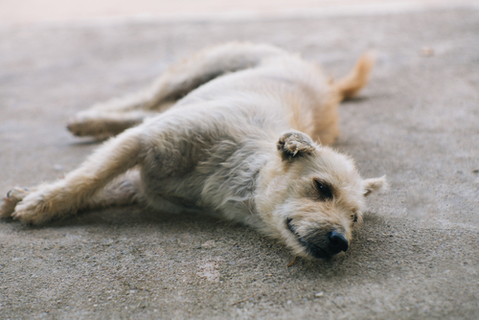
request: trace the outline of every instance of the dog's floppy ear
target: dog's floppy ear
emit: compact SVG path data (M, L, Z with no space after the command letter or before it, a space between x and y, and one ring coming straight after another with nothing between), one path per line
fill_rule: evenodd
M293 158L310 154L312 154L316 148L316 144L312 140L307 134L297 131L291 131L283 134L279 139L277 143L277 150L281 153L283 160L290 160Z
M364 196L367 196L373 193L387 190L388 186L386 179L386 176L381 176L383 177L363 180L364 192Z

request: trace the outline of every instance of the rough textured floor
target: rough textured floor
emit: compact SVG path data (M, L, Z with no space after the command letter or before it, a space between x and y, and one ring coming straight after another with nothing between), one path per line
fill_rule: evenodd
M13 186L30 186L57 178L77 166L98 144L90 140L72 137L64 127L68 117L98 101L134 91L146 85L170 63L205 46L232 40L243 40L272 43L322 63L327 71L336 76L344 75L363 51L373 48L377 49L377 63L369 85L358 99L343 104L340 109L342 136L336 147L355 158L364 177L387 175L392 187L388 193L369 199L370 210L346 254L330 262L300 260L290 267L286 266L293 258L285 248L245 227L199 216L166 214L130 207L83 213L77 217L40 228L27 227L11 221L0 221L0 318L177 319L191 318L218 319L319 319L476 319L479 311L479 12L474 10L449 10L369 16L229 22L78 24L45 24L0 27L0 191L3 195Z

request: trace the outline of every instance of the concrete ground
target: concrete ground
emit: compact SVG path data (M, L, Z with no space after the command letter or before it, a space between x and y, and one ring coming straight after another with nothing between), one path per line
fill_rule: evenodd
M0 23L26 23L52 21L60 22L87 21L102 19L143 19L160 18L164 20L194 19L200 17L209 19L214 18L224 19L252 17L265 18L283 16L312 15L340 15L353 12L357 13L366 12L403 11L440 8L455 6L479 6L478 0L230 0L226 1L222 0L112 0L41 0L3 0L0 4Z
M12 221L0 221L0 319L63 318L114 319L319 319L477 319L479 305L479 10L469 7L450 9L433 9L396 13L326 16L317 15L262 19L166 21L159 19L101 23L58 23L6 24L0 26L0 192L4 194L13 186L30 186L57 178L79 165L99 144L91 140L72 137L64 128L68 117L93 103L139 89L149 83L173 61L208 45L233 40L268 42L302 54L305 58L321 62L326 70L337 77L345 74L363 51L374 48L378 57L370 84L359 97L340 106L342 135L337 148L352 155L365 178L387 174L391 185L390 192L369 199L370 208L347 253L331 261L299 261L288 267L293 258L287 249L245 227L199 216L173 215L129 207L90 212L43 227L27 227Z

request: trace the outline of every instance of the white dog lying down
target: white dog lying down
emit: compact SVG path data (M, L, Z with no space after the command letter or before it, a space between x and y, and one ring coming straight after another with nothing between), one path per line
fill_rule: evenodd
M325 146L334 142L339 133L337 107L342 99L354 96L366 83L373 61L367 54L361 57L352 73L337 83L325 76L319 66L272 46L243 43L230 43L205 50L169 68L146 92L98 105L74 117L67 127L76 135L101 137L119 134L102 145L78 168L56 182L44 184L31 189L13 188L0 205L0 215L5 218L10 217L27 224L42 224L52 219L72 215L80 210L141 203L163 211L178 211L213 212L224 218L246 224L283 242L298 256L327 259L348 249L353 227L360 222L365 206L364 197L387 186L384 178L362 180L352 159Z

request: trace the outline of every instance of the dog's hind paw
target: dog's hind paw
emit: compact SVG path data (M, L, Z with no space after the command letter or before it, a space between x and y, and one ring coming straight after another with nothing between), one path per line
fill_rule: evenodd
M23 200L29 193L29 190L24 188L19 187L15 187L8 192L6 197L1 200L0 205L0 217L3 218L10 218L15 210L15 208L19 202Z
M81 137L88 136L94 137L98 140L105 139L114 136L135 125L142 122L136 118L130 119L127 113L126 115L119 114L107 114L97 113L95 114L81 113L76 115L68 121L67 128L73 135Z
M94 120L83 117L76 116L68 121L66 128L74 135L80 137L89 136L100 137L107 136L106 131L103 127L102 123L93 121Z

